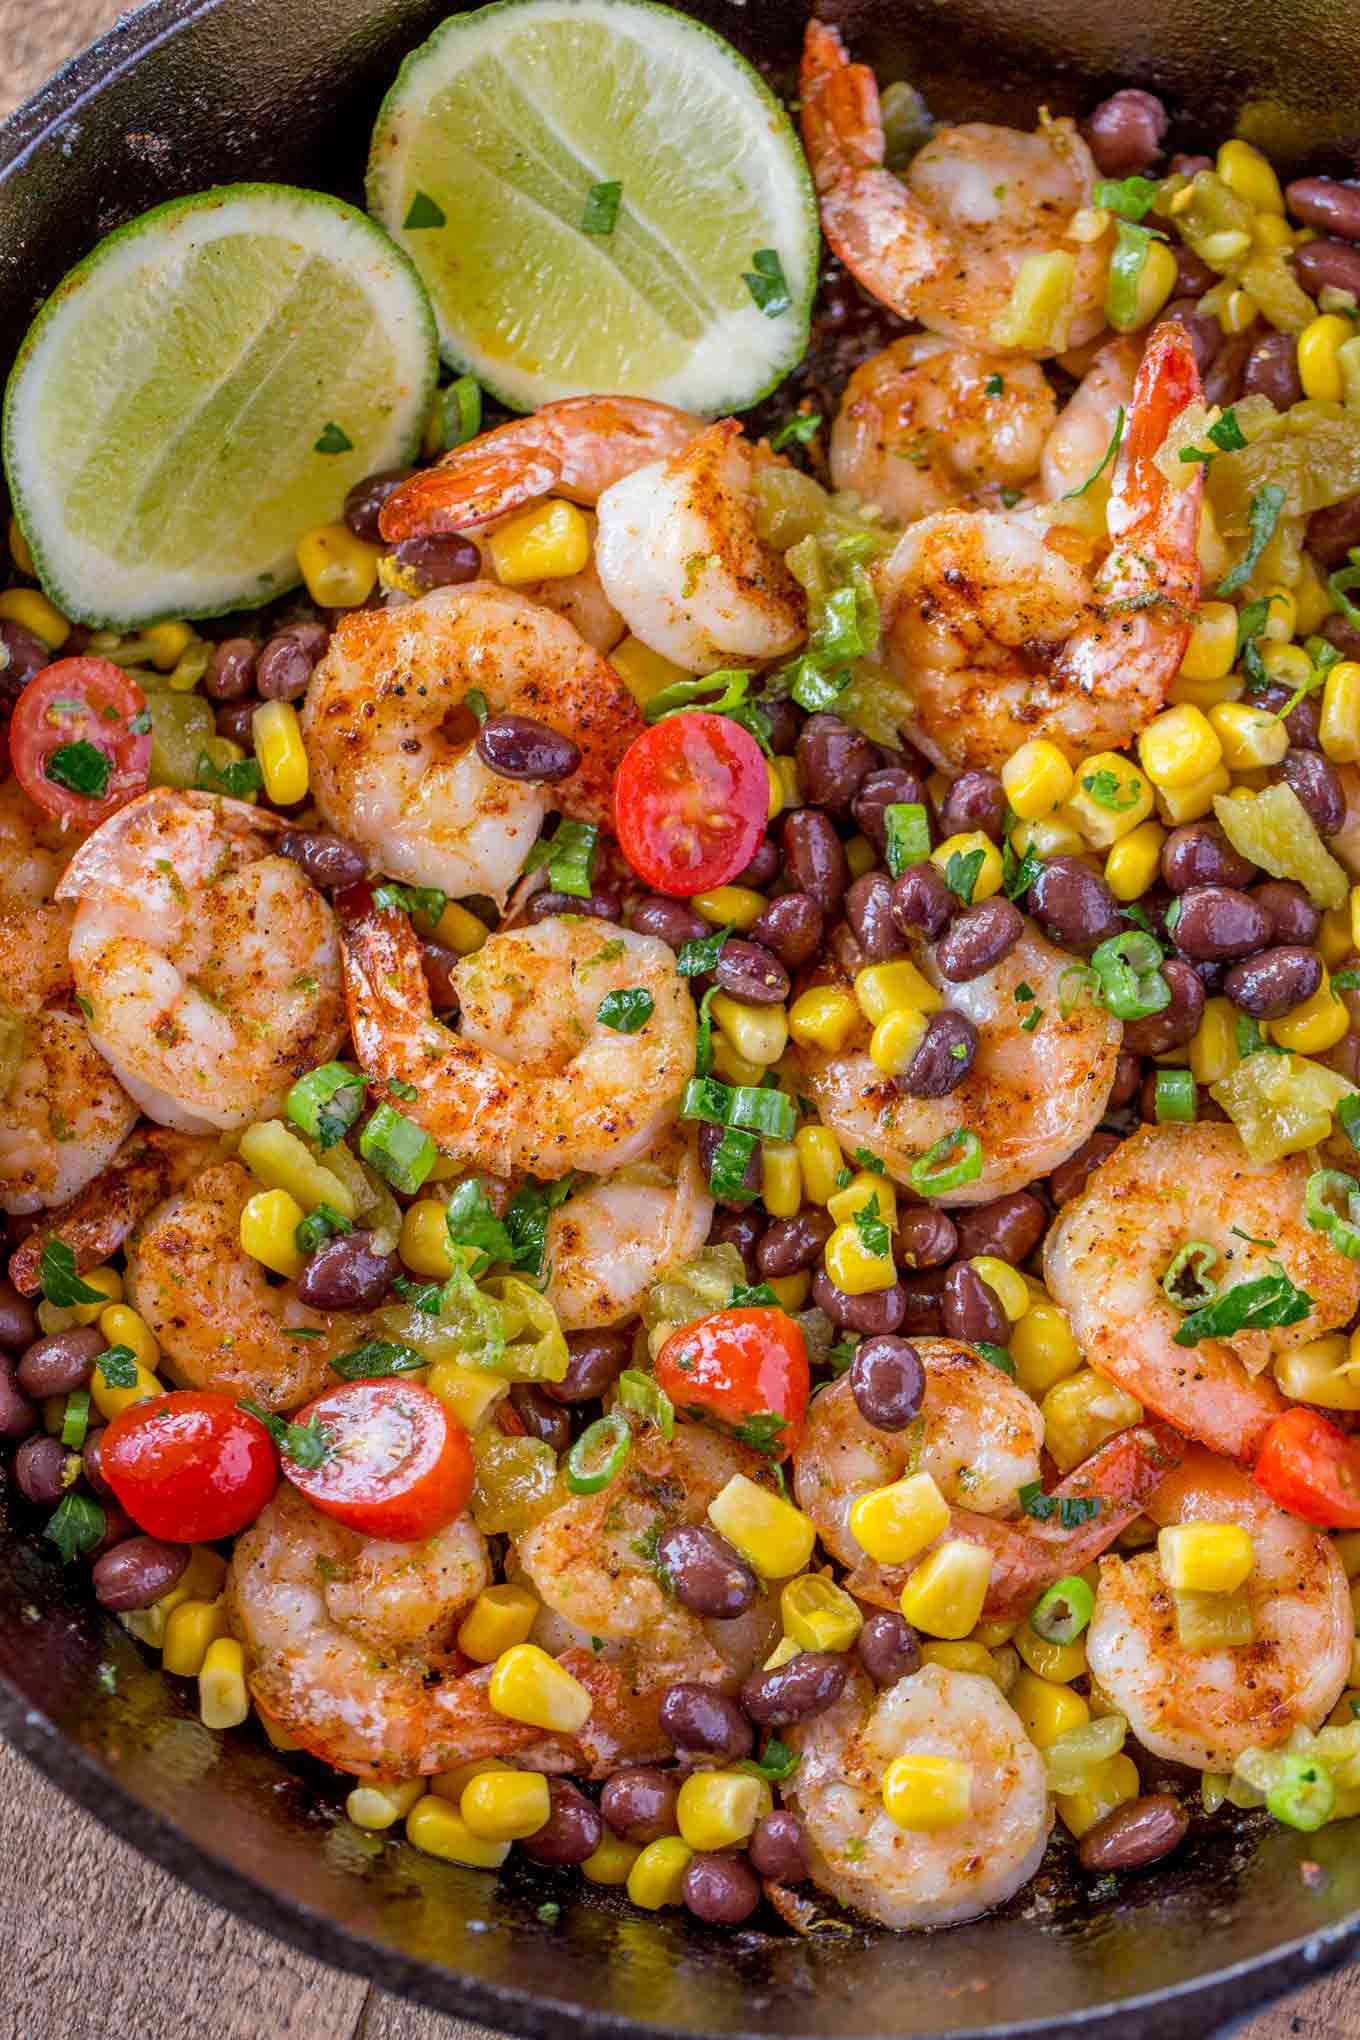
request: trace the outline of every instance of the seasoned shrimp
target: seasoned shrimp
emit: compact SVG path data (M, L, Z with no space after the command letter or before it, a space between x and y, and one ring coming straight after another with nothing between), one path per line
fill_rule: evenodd
M647 1157L608 1176L584 1183L549 1217L544 1258L552 1273L546 1293L566 1331L615 1325L637 1314L646 1291L667 1271L691 1258L706 1242L714 1210L692 1135L676 1128Z
M1114 340L1100 350L1045 439L1039 469L1042 495L1052 502L1081 487L1100 466L1118 424L1121 408L1127 417L1133 401L1136 376L1143 349L1141 337L1127 336Z
M914 334L898 340L859 366L849 379L831 432L829 458L835 488L857 492L906 524L964 502L988 488L1018 488L1033 480L1055 428L1056 400L1042 370L1034 362L959 345L932 334Z
M1100 246L1068 239L1073 216L1091 205L1095 173L1089 151L1070 119L1048 120L1036 134L980 123L940 128L913 159L903 179L884 168L885 144L876 83L869 67L850 63L838 31L813 19L806 29L801 72L802 132L828 242L857 280L881 302L928 329L979 347L995 346L1022 263L1030 256L1062 251L1073 261L1065 329L1043 353L1059 353L1094 336L1104 324L1106 254Z
M1195 1521L1240 1524L1251 1535L1255 1564L1246 1584L1253 1619L1253 1641L1209 1651L1187 1650L1177 1641L1176 1610L1155 1552L1102 1559L1094 1613L1087 1634L1087 1655L1093 1677L1114 1706L1126 1715L1139 1742L1154 1754L1198 1769L1228 1772L1244 1748L1279 1746L1298 1728L1318 1729L1348 1683L1354 1623L1346 1572L1330 1539L1272 1504L1246 1473L1207 1452L1196 1449L1148 1502L1147 1511L1160 1526Z
M64 1203L78 1194L108 1164L137 1120L137 1108L92 1042L82 1017L50 1008L22 1020L23 1042L16 1072L0 1098L0 1209L21 1215Z
M1266 1369L1279 1355L1349 1321L1360 1303L1360 1266L1340 1254L1304 1217L1304 1192L1311 1165L1302 1154L1261 1165L1251 1162L1230 1124L1201 1123L1140 1127L1091 1175L1081 1193L1062 1207L1045 1243L1045 1278L1053 1296L1068 1313L1075 1339L1090 1362L1187 1436L1232 1459L1254 1459L1270 1422L1286 1406ZM1311 1313L1296 1324L1183 1346L1173 1343L1182 1315L1163 1293L1162 1280L1178 1251L1189 1243L1205 1243L1218 1257L1208 1276L1221 1290L1280 1270L1312 1299Z
M55 900L56 885L79 840L35 805L12 776L0 782L0 1004L23 1016L36 1013L68 992L71 978L67 951L74 909Z
M448 1155L502 1177L521 1172L552 1180L576 1170L603 1176L647 1154L674 1121L684 1084L693 1072L697 1028L693 1003L670 949L661 941L590 918L556 917L494 935L452 973L461 1012L461 1033L434 1021L418 945L406 915L369 907L349 912L343 924L344 966L351 1030L359 1063L375 1079L413 1087L406 1109ZM598 1021L599 1006L608 991L645 988L655 1008L639 1033L624 1035Z
M929 951L921 945L915 961L937 986L947 1007L965 1015L978 1031L978 1053L968 1074L954 1091L940 1100L907 1096L871 1061L865 1024L835 1053L804 1046L795 1051L807 1091L847 1152L866 1147L896 1180L906 1183L914 1162L953 1130L971 1130L981 1141L981 1174L938 1197L947 1206L979 1203L1025 1188L1075 1151L1097 1127L1112 1087L1123 1032L1119 1022L1095 1001L1082 1000L1064 1017L1063 977L1073 961L1030 926L999 965L971 981L956 985L940 978ZM1038 1009L1042 1016L1033 1032L1022 1031L1021 1020ZM1034 999L1017 1005L1016 992L1027 984Z
M908 726L918 745L947 769L999 768L1030 737L1045 736L1074 758L1127 744L1160 708L1180 666L1200 588L1197 545L1202 475L1177 488L1164 479L1153 460L1176 416L1199 395L1199 375L1185 329L1169 322L1155 332L1139 368L1108 505L1109 551L1094 573L1066 556L1054 534L1028 516L954 510L911 526L878 570L888 660L912 706Z
M221 1155L217 1141L178 1133L168 1129L143 1127L129 1136L106 1167L68 1202L48 1213L10 1257L9 1277L22 1294L35 1294L40 1285L42 1250L56 1238L72 1248L77 1274L101 1264L117 1251L152 1209Z
M60 881L56 897L77 901L69 955L93 1041L141 1108L159 1123L188 1131L238 1128L279 1110L295 1076L334 1054L343 1033L343 1014L338 947L331 908L296 863L275 853L284 822L245 804L204 793L156 788L115 813L83 844Z
M1045 1849L1051 1821L1043 1759L993 1680L931 1664L880 1691L856 1668L835 1704L811 1720L780 1731L802 1760L782 1794L805 1823L811 1876L820 1889L887 1927L906 1931L948 1926L976 1917L1003 1903L1033 1877ZM938 1831L902 1828L888 1814L882 1798L883 1776L894 1759L911 1753L963 1760L970 1768L970 1807L963 1821Z
M453 897L487 893L503 903L548 813L560 811L597 824L609 821L612 772L643 723L636 705L613 668L563 619L516 590L476 580L391 609L350 613L341 621L309 687L302 720L313 794L327 823L369 852L376 867L398 878L441 889ZM478 690L492 711L527 715L571 738L582 751L578 769L556 785L513 780L491 770L476 753L476 720L461 704Z

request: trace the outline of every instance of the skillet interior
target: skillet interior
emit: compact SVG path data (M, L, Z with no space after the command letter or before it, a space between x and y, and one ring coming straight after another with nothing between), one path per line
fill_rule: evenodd
M215 1900L316 1954L431 2004L527 2034L620 2030L801 2035L1075 2033L1189 2039L1348 1955L1360 1941L1360 1863L1353 1825L1308 1837L1251 1819L1203 1838L1175 1864L1106 1892L1045 1876L1003 1915L934 1937L828 1936L811 1943L712 1933L681 1913L646 1918L598 1896L571 1900L551 1928L535 1912L556 1887L527 1867L512 1885L446 1866L334 1823L334 1786L250 1736L211 1737L71 1576L16 1532L0 1497L0 1727L87 1808ZM357 193L372 113L401 56L449 9L426 0L160 0L113 31L0 130L0 358L8 360L41 296L97 237L155 201L217 181L267 176ZM1135 11L1082 0L910 0L838 0L822 9L887 76L912 76L941 115L1026 120L1039 104L1077 112L1114 84L1143 82L1165 93L1184 143L1239 127L1283 161L1353 173L1360 164L1360 112L1351 81L1360 63L1360 21L1336 0L1243 0L1207 20L1202 0L1147 0ZM804 13L798 0L696 0L692 7L787 82L792 76Z

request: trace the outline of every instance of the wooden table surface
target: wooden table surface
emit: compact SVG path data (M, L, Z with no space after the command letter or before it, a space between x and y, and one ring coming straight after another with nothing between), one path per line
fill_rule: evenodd
M11 1985L0 1990L0 2040L294 2040L489 2040L479 2029L409 2006L355 1977L341 1974L246 1926L199 1898L111 1836L0 1744L0 1941ZM17 104L63 60L111 23L120 9L110 0L0 0L0 116ZM1354 2040L1360 2035L1359 1966L1312 1986L1243 2029L1235 2040Z

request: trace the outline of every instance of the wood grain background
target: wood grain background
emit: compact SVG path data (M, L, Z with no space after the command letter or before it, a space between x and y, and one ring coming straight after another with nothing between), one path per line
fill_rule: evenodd
M0 1941L9 1982L0 1991L0 2040L327 2040L490 2040L481 2030L400 2002L361 1980L330 1970L201 1900L115 1839L0 1744ZM120 10L108 0L0 0L0 116L13 109L64 60L109 25ZM1356 2040L1360 2033L1360 1966L1318 1983L1241 2029L1235 2040Z

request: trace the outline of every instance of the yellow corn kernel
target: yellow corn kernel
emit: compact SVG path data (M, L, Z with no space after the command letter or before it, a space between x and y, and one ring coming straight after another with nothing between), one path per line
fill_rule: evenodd
M927 1030L928 1021L925 1014L917 1010L904 1008L888 1014L875 1025L869 1042L869 1055L875 1066L889 1076L903 1075L913 1060Z
M1360 1354L1344 1333L1336 1333L1311 1340L1279 1356L1274 1363L1274 1376L1284 1393L1293 1399L1326 1408L1360 1410Z
M1015 1324L1027 1314L1031 1302L1030 1291L1022 1275L1008 1263L993 1255L973 1256L970 1265L979 1276L995 1293L1010 1323Z
M241 1213L239 1224L239 1239L242 1251L284 1278L294 1279L301 1273L305 1257L297 1246L295 1232L305 1216L303 1209L288 1191L278 1189L258 1192L248 1200Z
M484 922L457 902L450 901L446 905L434 930L435 938L462 957L474 953L487 941L490 931Z
M816 1542L815 1526L798 1508L742 1474L733 1475L708 1506L707 1517L765 1579L784 1580L805 1570Z
M627 1894L631 1902L642 1909L654 1911L682 1903L684 1878L694 1852L679 1835L662 1837L643 1848L634 1861L626 1879Z
M1028 1620L1017 1628L1011 1640L1023 1661L1036 1676L1051 1682L1065 1684L1087 1674L1087 1661L1084 1637L1065 1644L1051 1641L1040 1636Z
M767 819L773 821L785 807L786 803L784 783L771 757L766 757L765 762L768 790Z
M1312 1056L1320 1054L1335 1046L1348 1033L1349 1017L1345 1002L1331 991L1329 974L1324 970L1323 981L1316 992L1285 1015L1267 1024L1270 1040L1293 1053Z
M1216 795L1229 791L1231 780L1227 768L1220 763L1185 787L1175 788L1158 787L1156 796L1157 810L1163 822L1172 828L1202 817L1211 811Z
M468 1656L480 1663L494 1663L508 1649L527 1640L539 1610L539 1602L532 1592L516 1584L493 1585L480 1592L457 1632L458 1647Z
M1248 291L1236 286L1226 291L1217 307L1218 322L1224 335L1230 337L1245 332L1255 321L1259 315L1259 306L1257 301Z
M1107 298L1106 312L1111 324L1119 331L1138 331L1150 324L1170 298L1177 282L1179 266L1166 241L1151 241L1147 247L1145 258L1135 281L1131 311L1116 317Z
M165 1671L181 1677L197 1677L201 1670L209 1647L226 1633L225 1607L220 1600L187 1599L171 1609L166 1617L162 1647L162 1664Z
M690 680L693 676L630 634L608 654L608 658L639 706L644 707L657 694L678 683Z
M1219 678L1201 680L1191 679L1183 673L1177 675L1166 695L1168 703L1174 705L1189 703L1206 711L1217 704L1240 699L1245 690L1245 681L1241 674L1235 671Z
M581 508L564 500L549 498L490 533L487 543L495 573L502 583L511 586L542 579L566 578L583 571L589 561L591 537L589 520Z
M914 1569L900 1595L901 1612L914 1627L933 1637L959 1641L970 1634L981 1618L992 1566L991 1554L982 1546L958 1538L945 1540Z
M15 568L21 574L33 579L36 572L35 564L27 542L15 518L11 516L8 522L7 535L9 552Z
M1236 195L1246 200L1256 212L1284 214L1284 197L1277 176L1269 161L1251 144L1238 137L1220 144L1216 161L1217 173Z
M458 1809L469 1830L484 1841L507 1842L524 1839L538 1832L549 1819L550 1803L547 1780L541 1773L511 1770L479 1775L466 1785Z
M204 1545L192 1546L188 1562L177 1584L149 1607L120 1614L119 1621L127 1630L150 1648L161 1650L165 1647L170 1618L177 1608L188 1602L212 1603L218 1600L225 1582L226 1565L221 1556ZM120 1402L107 1411L110 1418L137 1398L129 1391L119 1391Z
M1104 870L1105 879L1117 900L1126 903L1136 900L1150 887L1159 874L1161 848L1166 839L1166 832L1157 821L1146 820L1110 847Z
M482 1429L496 1403L509 1393L509 1381L477 1368L464 1367L453 1361L441 1361L431 1367L424 1383L470 1433Z
M1198 611L1180 668L1181 676L1194 681L1211 681L1224 678L1232 671L1237 655L1238 611L1231 602L1215 600L1204 603Z
M1055 1795L1056 1809L1071 1834L1078 1839L1123 1804L1138 1797L1142 1789L1138 1771L1132 1759L1121 1752L1092 1767L1079 1792Z
M789 754L776 754L770 761L780 780L783 791L783 806L792 809L803 804L801 785L799 777L796 757Z
M1258 212L1252 220L1251 231L1254 244L1261 249L1269 251L1282 248L1291 248L1294 244L1294 235L1285 219L1273 213Z
M690 903L701 916L713 926L722 927L731 924L743 932L751 928L769 903L763 895L751 888L735 885L726 885L693 897Z
M269 799L278 805L289 805L303 799L309 790L309 765L296 710L289 702L268 699L255 710L252 719L252 741Z
M763 1662L762 1669L767 1670L779 1669L800 1654L803 1647L792 1637L785 1635L780 1640L776 1647Z
M1293 590L1281 583L1274 583L1266 590L1265 597L1268 607L1262 635L1266 641L1279 645L1290 643L1295 637L1297 626L1297 603Z
M957 1641L941 1641L927 1642L920 1647L922 1663L935 1664L950 1670L972 1673L998 1682L998 1668L992 1652L976 1637Z
M1353 763L1360 759L1360 662L1344 659L1332 666L1325 680L1319 722L1319 743L1327 757L1337 763Z
M1330 595L1311 555L1305 551L1302 556L1300 571L1293 590L1295 606L1294 634L1302 638L1317 632L1332 608Z
M893 1759L884 1772L881 1792L886 1811L900 1828L932 1833L954 1827L967 1819L971 1808L972 1765L954 1758L923 1753L908 1753Z
M72 630L70 623L41 592L34 589L9 589L0 594L0 618L18 624L39 638L49 651L59 651Z
M1345 907L1329 910L1323 914L1315 944L1327 968L1333 970L1347 958L1355 947L1354 931L1355 923L1355 890L1353 887L1351 899Z
M490 1841L474 1835L463 1819L460 1811L441 1797L428 1793L418 1799L406 1816L405 1831L407 1840L421 1852L468 1867L492 1869L500 1867L510 1853L511 1843Z
M868 1557L887 1566L909 1563L946 1531L949 1521L949 1507L932 1475L922 1472L863 1494L852 1506L849 1518L850 1533Z
M620 1887L625 1885L641 1852L640 1846L626 1841L615 1835L606 1826L599 1847L580 1865L585 1880L602 1887Z
M1074 776L1072 766L1056 745L1045 739L1033 739L1022 744L1006 761L1002 768L1001 777L1012 811L1022 819L1034 819L1047 814L1067 800L1073 785Z
M157 670L168 673L174 669L194 641L194 633L191 626L183 620L170 620L147 628L142 634L149 651L150 662Z
M1207 718L1221 742L1223 762L1230 771L1251 771L1278 764L1289 747L1289 737L1284 723L1266 710L1241 701L1210 707Z
M870 1294L891 1288L896 1279L896 1271L891 1252L880 1255L868 1250L856 1224L837 1226L823 1249L825 1268L830 1280L846 1294L854 1296Z
M91 1379L90 1390L92 1401L102 1417L108 1421L134 1405L151 1400L164 1394L165 1388L161 1380L139 1360L136 1364L136 1378L134 1384L123 1386L111 1384L97 1362Z
M778 1061L788 1044L789 1022L787 1010L782 1003L765 1006L755 1006L736 999L727 993L718 990L713 996L710 1008L714 1022L744 1059L762 1069Z
M463 1793L468 1783L475 1777L494 1772L498 1773L511 1770L512 1766L496 1759L484 1758L468 1760L426 1780L428 1790L456 1807L460 1806Z
M1139 759L1148 777L1158 789L1180 790L1189 787L1221 765L1222 747L1218 735L1202 711L1187 703L1163 711L1142 731L1138 739Z
M296 549L298 569L312 599L323 608L352 608L363 604L376 586L381 548L358 537L343 522L316 527L299 538Z
M872 844L862 835L856 835L845 842L843 847L851 880L862 876L874 868L878 861L878 856Z
M525 1642L511 1646L497 1659L486 1694L493 1710L509 1719L520 1721L543 1729L575 1735L590 1716L593 1702L590 1693L563 1667L538 1646Z
M750 1062L738 1052L732 1043L723 1034L715 1034L712 1039L713 1073L723 1081L732 1085L759 1087L764 1074L764 1066Z
M1249 1532L1239 1523L1194 1521L1163 1527L1158 1534L1157 1551L1166 1583L1177 1592L1232 1593L1245 1584L1254 1564L1254 1550Z
M802 1203L802 1178L797 1149L791 1141L765 1141L761 1150L761 1200L772 1218L788 1218L796 1215Z
M1056 813L1017 823L1011 833L1012 845L1021 857L1031 849L1037 857L1046 858L1061 855L1081 855L1087 850L1087 844L1075 822L1063 808Z
M412 1273L428 1279L446 1280L452 1273L454 1266L446 1219L446 1206L436 1198L422 1198L408 1207L402 1218L398 1249L402 1261Z
M266 1188L287 1191L304 1210L311 1210L323 1202L348 1220L358 1218L358 1208L354 1193L340 1177L315 1158L298 1136L280 1120L253 1123L241 1136L237 1155Z
M1076 769L1076 786L1066 808L1083 837L1085 845L1104 850L1137 828L1153 812L1154 790L1145 776L1132 761L1117 752L1105 751L1085 758Z
M80 1279L99 1292L99 1300L71 1306L71 1322L82 1327L95 1323L108 1304L120 1302L123 1295L123 1282L120 1273L111 1267L101 1266L85 1273Z
M347 1796L345 1804L347 1817L356 1826L369 1832L383 1832L404 1819L422 1796L426 1788L424 1779L419 1778L400 1783L388 1784L369 1782L356 1785Z
M816 986L804 992L789 1009L789 1029L792 1040L800 1047L815 1047L834 1054L843 1048L861 1017L857 1002L846 991L834 986Z
M1083 1364L1066 1314L1052 1299L1031 1301L1030 1308L1012 1331L1009 1346L1019 1385L1034 1398L1039 1399L1058 1382L1076 1373Z
M772 1809L772 1795L766 1781L750 1773L718 1770L694 1772L681 1783L676 1806L676 1817L681 1839L693 1851L709 1851L738 1847L748 1839L759 1819Z
M1090 1710L1086 1701L1069 1687L1041 1678L1026 1666L1019 1674L1008 1697L1031 1741L1040 1749L1045 1749L1060 1737L1090 1720Z
M1204 585L1214 585L1226 571L1229 559L1228 549L1219 532L1211 500L1206 493L1202 501L1196 545L1197 559Z
M812 1651L845 1651L851 1648L863 1624L862 1612L852 1597L826 1574L805 1574L788 1582L781 1591L780 1606L784 1632L804 1649Z
M1044 1397L1040 1407L1045 1420L1045 1444L1062 1473L1070 1471L1110 1437L1142 1420L1142 1406L1114 1382L1086 1367L1056 1384Z
M1338 351L1342 343L1351 337L1353 329L1350 321L1335 313L1323 313L1309 322L1297 338L1297 366L1305 397L1338 404L1344 397L1344 381Z
M865 1169L856 1173L849 1185L835 1192L828 1202L829 1215L837 1225L851 1224L856 1213L874 1204L877 1214L892 1232L897 1228L896 1185L884 1175Z
M800 1310L806 1305L811 1288L812 1277L810 1271L804 1270L789 1276L765 1278L781 1308L792 1314Z
M1025 255L1019 265L1005 311L992 323L991 338L998 347L1041 353L1066 351L1067 329L1070 316L1075 266L1074 257L1064 250Z
M1200 1024L1189 1045L1189 1065L1197 1082L1206 1085L1221 1081L1240 1061L1237 1046L1237 1011L1227 998L1216 996L1206 1001Z
M1350 944L1352 948L1357 947L1357 936L1360 931L1360 885L1355 885L1350 888L1348 903Z
M912 962L903 960L869 965L859 971L854 980L855 997L863 1014L873 1025L894 1011L909 1010L930 1014L938 1010L942 1002L940 994Z
M931 860L947 876L951 858L971 859L980 851L982 858L972 882L971 902L978 903L996 894L1001 888L1003 877L1003 864L1000 849L981 830L952 835L931 852ZM896 965L876 967L894 969ZM931 1007L922 1010L935 1010Z
M809 1201L826 1206L836 1187L836 1179L842 1167L841 1151L835 1135L830 1129L820 1124L801 1126L794 1135L794 1143L801 1165L804 1191Z
M160 1362L160 1350L157 1340L142 1316L128 1305L112 1302L100 1311L98 1322L99 1328L111 1347L121 1345L130 1349L139 1363L148 1371L154 1370Z
M241 1644L229 1636L220 1636L208 1645L198 1677L200 1719L209 1729L226 1729L242 1725L250 1713L250 1701L244 1677L244 1658Z

